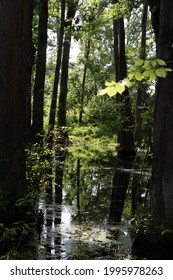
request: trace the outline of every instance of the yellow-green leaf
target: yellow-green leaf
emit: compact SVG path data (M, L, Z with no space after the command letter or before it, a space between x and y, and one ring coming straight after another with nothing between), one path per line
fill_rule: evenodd
M96 95L101 96L102 96L106 94L107 92L107 88L100 90L98 94Z
M150 81L154 81L156 78L156 76L154 72L152 72L150 76Z
M128 78L124 78L124 80L122 82L123 85L127 87L130 87L130 82Z
M117 90L116 87L108 87L107 90L107 94L111 97L117 94Z
M116 84L116 82L114 81L110 81L112 82L107 82L106 81L105 86L109 87L117 85Z
M143 73L144 78L145 77L149 77L153 72L153 70L145 70Z
M156 60L153 60L151 63L153 67L156 67L157 63Z
M125 90L125 86L121 83L117 83L116 85L116 89L118 93L122 94Z
M158 59L156 60L158 64L162 66L166 66L166 65L165 61L161 59Z
M128 75L129 79L135 78L134 77L135 73L129 73Z
M165 78L166 76L166 72L164 68L160 68L156 70L155 73L157 77Z
M136 72L138 73L135 73L135 79L138 81L142 81L143 77L141 73L140 72Z
M144 60L143 59L140 59L136 60L134 65L137 66L142 66L144 64Z

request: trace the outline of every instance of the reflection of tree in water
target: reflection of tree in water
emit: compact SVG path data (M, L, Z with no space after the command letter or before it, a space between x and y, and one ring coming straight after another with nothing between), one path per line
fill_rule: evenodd
M64 204L77 205L78 212L73 216L73 220L80 218L80 222L103 223L107 219L108 215L108 208L110 197L112 170L112 168L106 166L96 165L91 165L85 166L82 161L79 157L76 161L69 161L68 163L67 170L65 178L66 182L64 201Z
M129 159L128 161L121 158L117 158L116 166L114 171L112 189L111 200L109 216L109 222L112 223L120 223L123 211L125 199L126 199L126 193L128 188L130 176L130 173L132 168L133 162L133 158Z

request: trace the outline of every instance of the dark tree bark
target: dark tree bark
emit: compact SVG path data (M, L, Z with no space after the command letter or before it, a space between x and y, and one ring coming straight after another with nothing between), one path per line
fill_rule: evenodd
M161 0L148 0L148 3L150 7L151 14L151 18L152 24L154 31L155 35L156 47L156 53L158 48L159 31L160 14L160 4Z
M16 200L22 196L25 189L25 143L26 121L26 99L30 69L28 58L30 53L31 40L30 36L31 32L31 16L32 0L18 0L14 1L8 0L0 0L0 65L1 63L0 72L0 147L0 215L1 221L8 219L8 222L14 218L14 205Z
M70 49L72 30L72 21L75 15L78 3L78 1L73 0L75 1L68 2L68 7L67 16L65 24L65 35L63 52L62 65L61 73L60 92L59 98L58 115L58 126L61 127L65 127L66 125L66 104L68 88L68 77L69 63Z
M139 81L138 86L136 101L136 105L135 120L134 140L135 141L137 146L139 147L141 146L143 137L142 132L142 121L141 114L142 98L143 94L144 96L145 89L145 85L144 85L140 82ZM146 0L145 0L143 4L142 22L141 27L142 32L141 37L141 45L140 58L144 60L146 59L146 30L147 20L148 8L148 4Z
M29 31L30 29L30 44L29 61L29 69L30 71L28 79L28 89L26 97L26 139L27 143L31 142L32 133L31 126L32 112L31 100L32 90L31 81L32 75L32 71L35 59L35 49L34 45L32 41L32 24L34 5L33 0L31 5L30 12L30 16L29 16L31 20L30 21L30 26Z
M153 150L154 156L153 160L151 198L151 209L153 221L156 226L164 225L165 227L173 229L173 96L172 92L173 84L173 72L167 74L166 78L159 78L157 83L156 92L156 96L154 124L154 145ZM172 15L173 5L173 0L169 1L162 1L160 3L160 20L159 18L160 25L156 27L159 29L158 50L158 57L166 61L168 67L173 68L173 50L172 46L173 38L173 19Z
M64 29L65 11L65 0L62 0L61 3L61 15L60 30L58 36L57 35L58 43L57 59L55 73L53 90L52 95L51 105L49 119L49 128L51 132L54 128L55 124L55 120L57 101L57 97L59 81L61 64L62 51L63 45Z
M120 145L118 153L121 157L121 155L126 155L126 156L135 154L133 136L132 129L133 123L131 109L129 93L127 89L126 89L124 93L120 96L118 93L116 100L118 104L121 104L121 107L120 112L122 121L121 122L121 127L118 136L118 141ZM124 22L123 18L119 19L114 20L113 24L114 38L114 54L115 68L116 80L117 82L124 79L127 75L126 55L125 52L125 39ZM113 1L114 4L118 2L119 1Z
M40 0L39 5L39 20L38 41L37 61L36 66L36 73L34 89L33 104L33 122L32 126L34 142L37 138L36 135L43 132L43 128L44 108L44 88L45 80L46 64L46 60L47 38L47 32L48 10L48 0Z

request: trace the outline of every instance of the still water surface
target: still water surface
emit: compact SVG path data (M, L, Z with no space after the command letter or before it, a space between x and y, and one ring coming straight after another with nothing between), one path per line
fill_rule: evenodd
M145 163L144 158L134 162L123 162L113 158L97 162L85 160L79 157L75 157L71 154L67 155L65 161L60 165L61 171L61 176L57 179L58 185L52 193L43 193L40 199L39 208L43 212L44 218L44 222L39 237L38 255L37 259L83 260L86 259L90 260L131 259L136 257L131 255L131 247L132 241L129 234L130 221L136 209L138 203L144 203L146 192L146 187L150 178L150 168Z

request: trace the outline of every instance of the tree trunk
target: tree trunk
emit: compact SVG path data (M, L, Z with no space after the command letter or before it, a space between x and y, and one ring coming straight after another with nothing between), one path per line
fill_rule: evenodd
M68 2L68 7L67 16L65 24L65 30L66 34L65 36L63 52L62 65L61 75L60 90L59 100L58 115L58 126L61 127L65 127L66 125L66 104L68 88L68 75L69 65L70 49L72 30L72 21L75 15L78 2L79 1L71 1L73 2Z
M138 86L136 101L136 105L135 120L134 140L135 141L137 146L139 147L141 146L143 137L142 132L142 124L141 111L142 101L142 97L144 94L145 90L145 86L140 82L139 81ZM141 44L140 58L144 60L146 59L146 31L147 19L148 9L148 5L147 1L144 1L143 5L142 22L141 27L142 31Z
M152 24L154 31L155 35L156 47L156 53L158 50L158 45L159 35L159 31L160 15L160 4L161 0L148 0L148 3L150 7L151 14L151 18Z
M118 93L116 100L118 104L120 104L121 123L121 127L119 132L118 139L120 145L118 153L120 156L123 155L127 156L130 155L134 155L135 153L134 149L134 145L132 129L133 122L132 118L131 107L130 102L129 91L126 89L124 93L120 96ZM115 20L114 21L113 27L114 31L114 52L115 68L116 80L117 82L124 79L127 75L126 55L125 54L125 40L124 21L122 17L121 19ZM115 4L118 1L114 1Z
M0 149L0 215L1 222L6 219L9 223L14 217L14 205L16 200L22 196L25 189L25 142L26 120L26 99L30 69L28 58L30 52L31 40L30 36L31 32L31 9L32 1L24 0L18 0L14 1L8 0L0 0L0 60L1 64L0 71Z
M84 69L83 76L82 85L81 96L80 105L79 120L79 124L82 124L83 116L83 108L84 104L85 92L85 85L87 70L87 66L90 50L90 44L91 40L89 38L87 44L86 48L85 59Z
M164 225L165 227L173 229L173 158L173 96L172 92L173 84L173 72L167 74L166 78L159 78L157 84L156 93L154 134L154 139L153 154L154 152L152 175L151 202L151 209L153 221L156 226ZM158 51L158 57L166 61L168 67L173 68L173 51L172 47L173 37L173 19L171 11L173 10L173 0L169 1L160 1L160 24L159 28Z
M61 61L63 44L64 30L65 11L65 0L62 0L61 3L61 18L60 27L60 31L57 37L58 37L58 44L57 59L55 73L53 90L52 95L51 105L49 119L49 129L50 131L54 130L55 122L55 118L57 102L57 97L59 81L60 73Z
M35 58L35 49L34 45L32 41L32 24L34 5L32 0L32 4L30 10L30 19L31 17L30 24L30 42L31 40L30 47L29 60L29 64L30 68L29 69L30 71L28 79L28 89L26 99L26 139L27 143L31 142L32 130L31 123L32 115L31 96L32 88L31 84L32 72L33 67Z
M34 142L37 138L36 135L43 132L43 128L44 106L44 88L45 80L46 64L46 60L47 38L47 32L48 10L48 0L40 0L39 5L39 21L38 42L38 51L37 55L36 72L33 101L33 123L32 125Z

